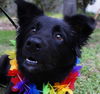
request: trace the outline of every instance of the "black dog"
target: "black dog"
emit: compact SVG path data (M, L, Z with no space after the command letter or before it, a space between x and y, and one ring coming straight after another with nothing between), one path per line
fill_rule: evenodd
M64 16L64 19L58 19L49 17L45 15L43 11L35 6L34 4L28 3L22 0L17 0L16 3L17 3L18 21L20 28L18 32L19 34L16 41L17 41L17 57L18 65L19 69L24 76L28 79L29 79L31 83L35 83L40 90L43 84L44 83L48 83L52 84L56 82L61 82L69 73L73 68L75 65L76 59L81 56L81 51L82 46L86 44L89 37L95 27L95 20L92 18L82 15L77 15L70 17ZM3 84L9 83L10 79L11 78L6 75L9 68L9 59L7 55L5 55L0 58L0 82ZM10 89L7 92L7 94L14 94L16 93L12 93Z

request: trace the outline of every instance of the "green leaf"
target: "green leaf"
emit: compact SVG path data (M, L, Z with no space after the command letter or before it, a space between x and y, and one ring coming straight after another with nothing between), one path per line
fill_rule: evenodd
M16 46L16 41L14 40L9 40L11 45L14 46Z

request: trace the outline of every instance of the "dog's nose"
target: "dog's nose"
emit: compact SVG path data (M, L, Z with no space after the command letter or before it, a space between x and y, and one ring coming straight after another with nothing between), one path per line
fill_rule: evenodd
M42 48L42 41L38 38L29 38L26 43L25 47L29 49L29 50L38 51Z

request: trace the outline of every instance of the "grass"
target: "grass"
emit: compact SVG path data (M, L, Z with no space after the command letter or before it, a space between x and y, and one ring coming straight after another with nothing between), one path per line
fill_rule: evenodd
M83 69L81 71L81 75L76 84L76 87L75 94L100 94L100 29L96 29L94 33L93 35L92 33L92 38L90 39L89 44L84 47L82 51L83 53L82 52L82 56L81 63L82 61L81 65L83 66Z
M62 18L63 16L63 15L59 13L60 14L56 13L58 14L52 13L46 13L46 15L56 18Z
M0 55L4 54L4 53L6 50L15 49L11 46L10 41L11 40L15 39L15 31L0 31Z

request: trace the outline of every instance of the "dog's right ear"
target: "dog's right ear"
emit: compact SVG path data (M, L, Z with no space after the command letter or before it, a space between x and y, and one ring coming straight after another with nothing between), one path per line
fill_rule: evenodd
M26 23L26 27L28 23L29 24L32 20L33 19L36 17L44 15L43 11L40 9L35 5L31 3L27 2L26 2L23 0L15 0L15 1L17 5L17 13L20 27L21 26L25 25L23 26L25 26Z

